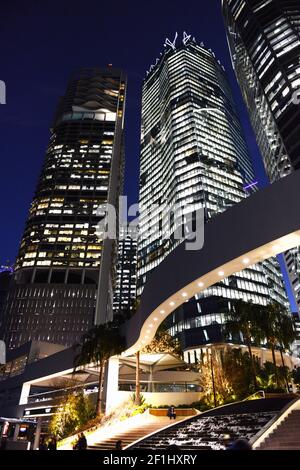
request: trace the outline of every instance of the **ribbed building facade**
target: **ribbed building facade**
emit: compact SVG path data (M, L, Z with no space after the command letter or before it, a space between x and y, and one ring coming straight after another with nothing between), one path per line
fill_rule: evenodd
M223 0L223 11L233 66L242 92L270 182L273 182L300 168L300 13L300 4L298 0ZM298 307L300 310L300 254L298 248L285 253L285 260Z
M166 41L164 52L151 68L144 82L142 100L142 124L140 182L140 202L141 210L138 252L138 295L142 290L148 275L172 250L178 242L172 239L172 226L168 240L161 237L164 230L162 214L166 205L180 204L184 215L204 207L206 221L247 197L255 187L253 170L225 71L212 52L200 45L191 37L184 33L182 41ZM250 267L222 281L203 292L174 312L167 322L171 333L180 337L184 347L191 347L220 340L220 326L224 319L224 313L230 309L234 300L242 298L263 305L274 299L285 305L287 300L277 260L273 259ZM158 207L154 212L149 210L154 203ZM178 269L188 269L188 266L178 266Z
M102 239L102 233L98 233L97 225L102 215L97 208L106 203L117 204L123 181L123 138L126 79L122 72L109 68L105 69L81 69L72 76L65 94L60 101L51 131L50 140L45 160L28 216L15 267L14 284L9 293L5 315L7 347L14 348L31 339L63 344L69 346L95 323L104 322L112 317L112 302L115 273L114 267L116 252L113 242Z

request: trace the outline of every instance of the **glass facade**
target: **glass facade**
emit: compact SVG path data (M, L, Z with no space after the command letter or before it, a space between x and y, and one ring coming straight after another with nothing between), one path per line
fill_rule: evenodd
M166 205L181 204L184 214L204 207L206 222L248 196L254 189L254 174L226 74L213 52L196 43L195 39L185 34L181 44L176 45L167 41L164 53L148 73L143 85L140 181L140 199L141 213L139 230L140 234L138 246L138 296L142 292L147 276L174 248L178 242L173 241L171 231L169 239L164 239L162 235L164 228L162 223L157 223L161 218L161 214ZM224 313L231 308L233 300L242 298L263 305L273 299L285 304L287 300L279 267L276 259L271 259L250 267L218 283L184 304L168 318L167 323L172 334L179 335L185 347L213 342L213 336L204 329L206 325L221 325ZM157 212L149 212L152 204L157 204ZM188 266L181 266L177 269L188 269Z
M16 347L30 339L44 340L69 345L76 341L94 322L105 321L112 313L112 294L114 283L114 271L111 266L115 248L106 244L96 231L101 215L97 210L100 205L108 203L117 204L117 198L122 189L123 179L123 134L126 79L122 72L111 68L103 69L81 69L72 76L64 96L60 101L51 131L50 140L45 160L28 216L16 263L14 285L9 293L6 315L6 339L9 347Z
M113 308L115 312L123 312L132 310L134 308L136 299L136 275L137 253L137 241L129 235L125 236L121 232L118 247L117 275L113 301Z
M300 14L300 6L299 1L289 0L223 0L223 10L229 46L233 65L242 94L249 112L250 118L263 159L267 174L271 182L275 181L300 168ZM298 307L300 309L300 255L299 247L285 254L285 260Z

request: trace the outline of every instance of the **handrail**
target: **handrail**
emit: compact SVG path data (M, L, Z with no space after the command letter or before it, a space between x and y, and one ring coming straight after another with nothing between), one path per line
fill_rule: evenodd
M259 390L257 391L251 395L242 400L243 401L247 401L251 399L251 397L253 397L260 393L261 394L263 395L260 397L265 399L266 398L265 395L265 391L263 390Z

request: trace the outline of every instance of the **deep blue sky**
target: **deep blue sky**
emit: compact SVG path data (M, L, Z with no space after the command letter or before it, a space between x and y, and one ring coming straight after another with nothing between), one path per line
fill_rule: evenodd
M139 153L141 85L145 72L158 56L166 37L173 38L176 30L180 35L184 29L214 51L225 67L230 79L253 162L261 186L267 184L261 160L230 62L220 5L222 0L191 0L187 1L171 0L131 1L71 0L36 1L8 0L1 8L0 52L1 60L0 79L5 81L7 89L7 105L0 105L0 141L1 145L0 204L1 227L0 236L0 265L7 260L14 262L28 210L43 160L49 137L49 128L58 98L64 91L69 76L73 69L84 66L104 66L111 62L116 67L124 69L128 75L128 87L126 117L126 191L132 203L137 201Z

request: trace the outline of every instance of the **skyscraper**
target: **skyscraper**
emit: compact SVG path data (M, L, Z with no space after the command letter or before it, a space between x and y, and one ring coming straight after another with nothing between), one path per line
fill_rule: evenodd
M137 240L128 233L126 236L121 231L118 246L118 251L117 272L116 283L114 292L113 305L114 311L119 312L123 312L133 310L136 299L136 275L137 253Z
M6 266L2 265L4 266L0 266L0 339L2 339L4 334L4 314L6 305L7 297L13 274L13 268L10 266Z
M268 178L273 182L295 170L300 169L300 17L300 6L299 1L291 0L223 0L223 11L232 61L238 82L249 113L250 118L263 159ZM299 247L284 254L285 259L298 307L300 310L300 258Z
M7 347L14 348L30 339L49 341L69 346L95 323L104 322L112 317L112 301L115 272L113 262L115 247L113 241L101 239L101 233L97 233L97 226L102 214L98 210L99 205L109 203L116 204L123 182L123 138L126 79L122 72L109 67L104 69L81 69L72 76L65 94L59 103L51 131L50 140L45 160L32 203L17 258L13 285L8 296L5 324Z
M254 174L225 71L213 52L196 43L195 39L184 33L182 41L178 41L177 34L174 41L166 40L164 52L151 67L143 84L140 180L140 202L142 214L140 220L140 236L138 246L138 291L140 295L148 274L171 252L178 242L172 239L172 228L169 239L162 238L163 226L162 213L166 205L181 204L184 214L204 207L206 221L244 199L255 187ZM285 304L287 300L277 260L271 259L247 269L216 284L185 304L168 319L168 325L171 332L180 336L185 348L220 340L220 325L224 319L223 314L232 307L233 300L242 298L263 305L273 299ZM158 204L154 213L149 211L153 204ZM188 266L179 266L178 269L188 269Z

